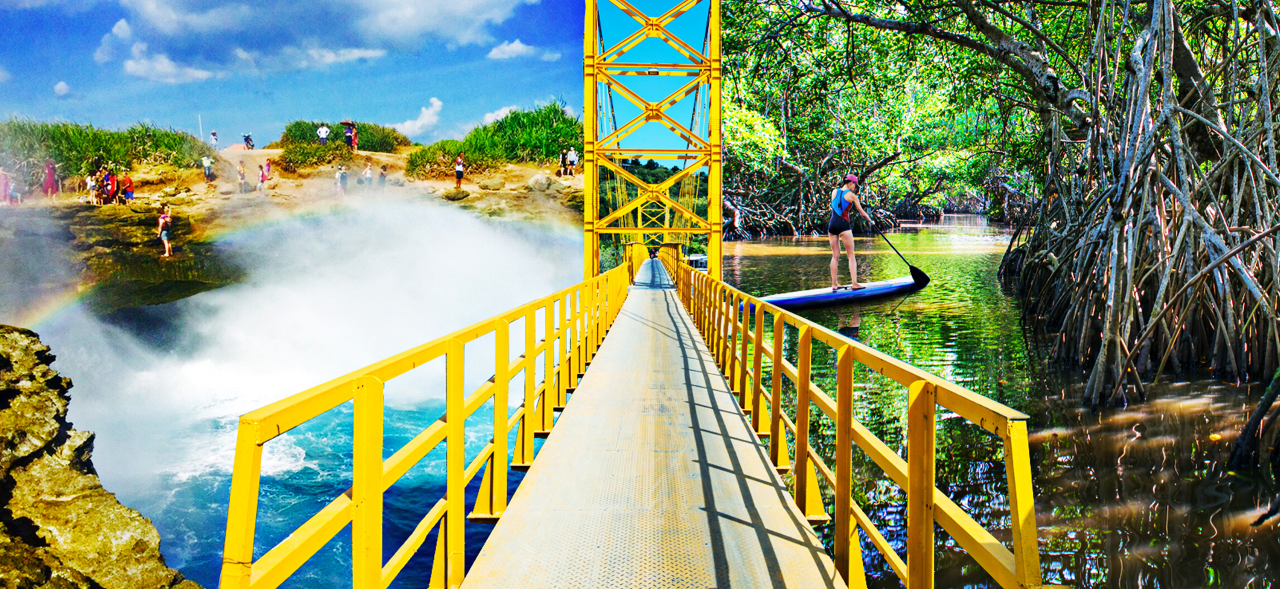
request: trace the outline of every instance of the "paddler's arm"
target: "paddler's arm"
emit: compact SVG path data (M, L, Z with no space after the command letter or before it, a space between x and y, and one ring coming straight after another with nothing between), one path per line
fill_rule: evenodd
M844 196L845 200L851 202L859 214L870 223L874 226L874 223L869 216L862 208L860 205L860 200L858 199L853 191L847 191Z

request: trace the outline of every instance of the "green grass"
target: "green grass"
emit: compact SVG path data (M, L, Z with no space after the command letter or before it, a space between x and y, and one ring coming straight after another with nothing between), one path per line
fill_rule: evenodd
M316 131L323 125L327 125L330 129L329 143L344 143L344 128L341 124L318 121L307 121L297 120L287 125L279 141L267 146L271 148L286 148L292 144L306 144L319 145L319 139ZM384 153L394 153L398 147L408 146L412 144L408 138L394 129L379 125L356 121L356 128L358 132L360 150Z
M279 169L291 172L295 172L303 168L320 166L340 162L349 162L352 158L353 152L343 142L330 142L326 145L311 143L294 142L286 144L281 155L275 160Z
M558 160L560 151L573 146L580 154L583 148L582 122L564 112L564 103L554 102L529 111L514 111L499 121L472 129L463 140L445 140L421 148L410 155L406 170L407 175L418 178L450 176L453 172L453 161L459 153L463 154L471 172L482 172L510 162L525 163L543 163Z
M42 182L45 161L51 159L58 164L61 177L81 176L106 166L127 170L140 163L167 164L185 168L198 167L201 157L216 155L208 145L186 132L138 124L121 131L103 129L92 126L65 122L48 123L16 118L0 122L0 162L33 187Z

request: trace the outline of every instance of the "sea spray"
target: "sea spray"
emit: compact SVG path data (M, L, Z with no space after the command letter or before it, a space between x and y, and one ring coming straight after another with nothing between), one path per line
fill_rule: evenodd
M581 276L581 236L571 228L484 221L449 207L400 201L345 206L328 213L296 217L225 237L223 244L248 272L245 282L168 305L127 312L100 319L74 306L38 326L59 355L57 367L75 380L81 395L70 416L77 426L98 433L96 460L105 485L154 520L166 538L165 552L180 570L202 583L216 584L237 418L244 413L577 282ZM350 485L350 408L349 403L265 445L259 555ZM440 360L388 383L387 448L388 455L443 413L443 365ZM443 488L442 466L433 455L408 476L405 485L420 492L405 507L436 500ZM467 390L473 390L493 373L492 335L467 346ZM303 569L303 580L349 583L340 535L329 564ZM478 451L492 434L492 410L481 409L469 424L468 451ZM410 530L420 513L402 524Z

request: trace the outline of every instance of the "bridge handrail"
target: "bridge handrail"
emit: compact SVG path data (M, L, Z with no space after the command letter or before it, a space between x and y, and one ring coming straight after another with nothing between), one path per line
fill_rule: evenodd
M813 524L829 520L816 478L820 473L834 493L834 534L836 567L846 580L865 578L857 527L861 527L907 588L933 588L935 520L1005 589L1042 587L1025 415L956 384L908 364L734 288L684 263L678 244L664 244L657 256L675 280L679 298L689 311L758 436L769 439L770 455L779 472L794 472L796 503ZM1012 552L935 486L936 405L945 407L1003 440L1012 529ZM855 361L908 387L907 457L906 461L853 417L852 368ZM852 498L852 447L856 444L907 493L907 554L904 562ZM810 403L836 424L836 461L834 472L809 445ZM814 339L836 351L837 382L835 400L811 381L811 354ZM786 324L798 328L798 367L783 358L782 334ZM795 384L795 424L781 410L783 377ZM792 471L789 445L783 427L796 439L796 465ZM765 315L771 316L774 337L767 343L764 333ZM771 391L763 390L762 376L770 373Z
M223 589L271 589L276 588L348 524L352 523L352 566L354 589L385 589L439 523L440 527L430 583L432 588L460 585L464 572L465 486L484 469L480 492L467 520L493 522L507 506L507 468L528 468L534 456L534 435L545 435L554 424L554 412L561 407L617 316L641 258L639 252L630 247L627 262L613 270L241 416L239 424L220 584ZM264 443L348 401L354 401L353 487L339 496L256 561L252 560ZM443 356L446 364L446 413L384 461L383 452L383 383ZM441 442L446 446L446 490L388 562L382 562L382 494ZM495 375L469 395L464 395L464 344L494 333ZM469 463L465 462L465 420L492 398L494 402L494 439ZM512 416L507 413L509 380L524 371L524 402ZM510 362L510 323L524 319L524 353ZM516 428L515 458L508 463L509 433ZM543 381L534 385L538 356L543 356ZM544 338L535 342L539 311L544 324Z

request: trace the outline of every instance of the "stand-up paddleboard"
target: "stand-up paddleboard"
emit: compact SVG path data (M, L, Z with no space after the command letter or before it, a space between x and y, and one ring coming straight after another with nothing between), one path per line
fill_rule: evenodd
M906 294L922 289L930 282L929 276L912 265L910 276L884 281L865 283L865 288L854 290L842 288L833 292L830 287L771 295L761 299L781 308L790 310L839 305L865 301Z

